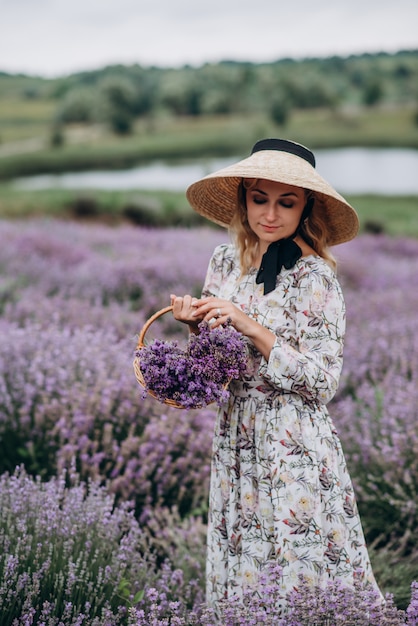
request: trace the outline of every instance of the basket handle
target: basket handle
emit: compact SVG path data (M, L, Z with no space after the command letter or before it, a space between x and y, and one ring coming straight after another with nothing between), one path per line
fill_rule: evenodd
M144 347L144 340L146 332L154 321L165 314L173 310L173 306L170 305L158 311L151 316L145 323L140 332L138 339L137 349Z

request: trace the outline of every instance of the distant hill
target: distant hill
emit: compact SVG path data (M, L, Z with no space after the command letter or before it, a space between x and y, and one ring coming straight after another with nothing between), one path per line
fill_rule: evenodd
M0 180L20 175L58 171L71 171L98 167L117 168L157 158L191 158L195 156L237 154L243 153L255 138L271 133L278 133L315 148L353 145L418 147L418 50L406 50L398 52L298 59L284 58L267 64L229 60L179 68L144 67L137 64L108 66L52 79L0 72Z
M60 100L74 90L91 90L110 79L122 79L136 91L136 105L139 111L163 107L179 114L205 114L238 112L238 110L268 107L272 99L278 97L288 99L290 105L308 108L316 106L350 104L418 102L418 49L389 53L383 52L344 56L316 57L300 59L285 58L269 63L258 63L230 60L204 64L198 67L185 66L181 68L145 67L138 65L115 65L77 73L52 79L0 71L0 98L19 97L26 99L42 98Z

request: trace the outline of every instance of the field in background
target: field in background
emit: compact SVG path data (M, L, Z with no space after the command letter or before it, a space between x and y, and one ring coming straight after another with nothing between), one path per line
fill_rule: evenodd
M126 222L141 226L155 226L159 227L204 225L209 223L190 208L183 192L158 191L151 192L131 190L121 191L88 190L80 191L54 189L38 191L23 191L14 189L11 185L4 183L0 185L0 218L14 219L41 216L47 218L77 219L106 222L113 225ZM405 235L418 237L418 197L410 196L393 197L389 196L362 195L346 197L358 211L363 232L383 232L396 236Z
M98 168L121 168L155 159L178 159L206 156L245 155L256 140L264 136L280 136L292 139L314 148L349 146L400 147L418 147L418 126L413 123L414 111L410 106L393 109L360 110L356 109L331 113L327 110L296 111L285 127L278 126L262 114L189 118L164 118L152 121L142 120L138 121L132 134L125 136L114 135L103 125L70 125L62 131L63 143L55 147L51 145L50 105L39 103L25 105L8 103L9 113L4 112L5 103L0 101L0 164L0 180L19 176L51 172L76 171ZM11 118L6 122L6 115L16 115L11 126Z

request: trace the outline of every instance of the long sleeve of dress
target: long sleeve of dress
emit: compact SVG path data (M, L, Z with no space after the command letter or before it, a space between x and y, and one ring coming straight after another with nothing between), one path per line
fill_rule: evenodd
M345 306L340 286L332 272L327 273L310 272L301 277L296 288L290 296L286 304L294 329L292 341L286 341L278 328L276 341L267 360L262 357L259 368L259 375L272 385L285 391L296 393L308 401L324 404L328 403L334 395L337 389L342 366L342 354L345 329Z
M211 258L209 264L202 293L202 297L217 296L220 294L222 286L225 280L234 268L234 255L232 247L228 244L221 244L215 248Z

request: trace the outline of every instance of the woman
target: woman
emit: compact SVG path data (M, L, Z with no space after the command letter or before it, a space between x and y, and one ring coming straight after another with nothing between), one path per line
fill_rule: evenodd
M298 584L300 574L318 585L337 578L350 585L356 575L376 587L350 481L339 439L326 407L337 390L341 369L346 310L329 246L348 241L358 233L358 218L353 208L316 172L314 155L303 146L280 138L257 141L250 156L191 185L186 193L194 210L231 230L235 243L218 246L211 259L201 300L172 295L173 315L197 333L200 320L210 321L214 327L229 322L248 339L249 359L245 377L230 384L231 400L218 411L214 435L208 531L207 599L212 604L233 594L241 594L246 585L255 584L260 573L273 563L281 566L283 596Z

